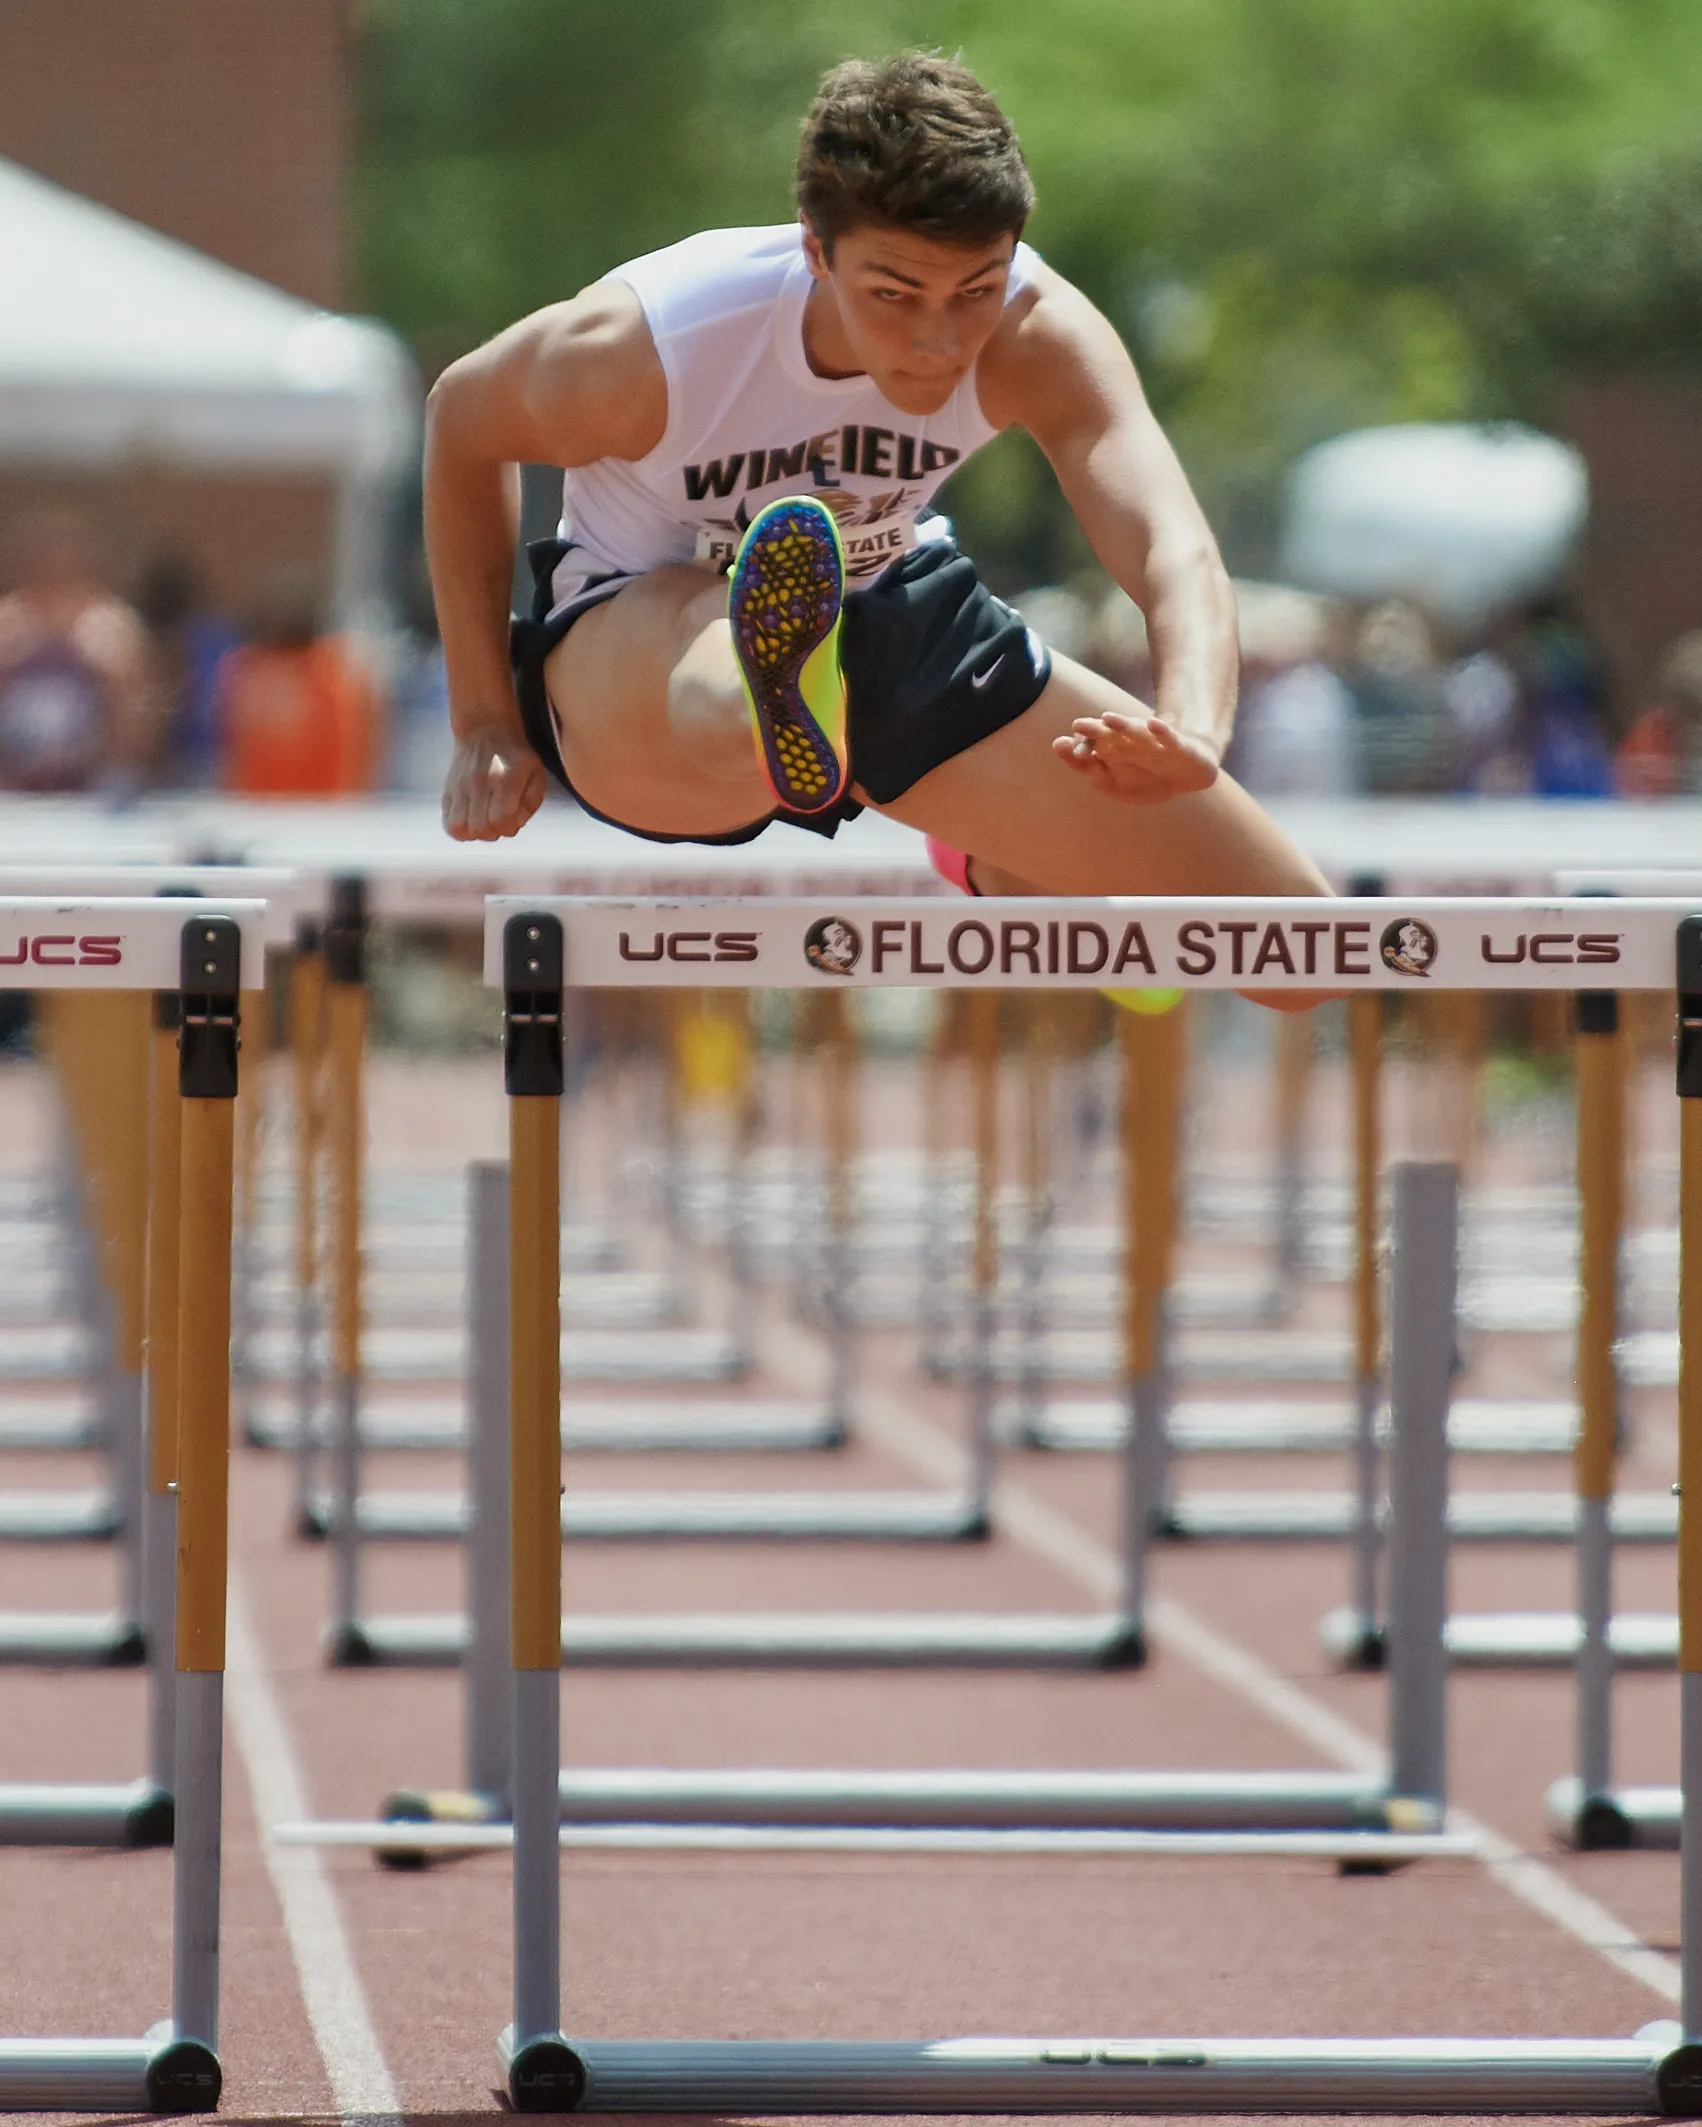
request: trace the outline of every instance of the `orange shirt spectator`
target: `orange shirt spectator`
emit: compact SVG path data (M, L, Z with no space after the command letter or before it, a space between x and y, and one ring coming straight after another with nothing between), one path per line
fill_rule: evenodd
M1619 795L1636 798L1660 798L1696 793L1702 780L1702 630L1679 637L1666 651L1657 674L1654 703L1637 718L1613 757L1615 784Z
M380 759L379 706L375 688L342 641L320 633L311 601L294 582L273 585L257 623L256 640L228 654L219 667L216 708L222 788L237 795L319 797L361 794L375 787Z

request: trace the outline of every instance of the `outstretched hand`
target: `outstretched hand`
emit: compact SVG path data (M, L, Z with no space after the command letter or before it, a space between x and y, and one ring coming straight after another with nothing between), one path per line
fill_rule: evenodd
M443 824L449 837L464 841L489 841L514 836L542 805L547 789L546 773L538 757L524 742L506 730L484 730L458 740L446 777L442 803Z
M1210 787L1219 772L1216 757L1206 742L1164 721L1159 715L1137 716L1110 710L1104 716L1076 718L1070 735L1060 735L1052 741L1054 755L1109 795L1127 803L1154 803Z

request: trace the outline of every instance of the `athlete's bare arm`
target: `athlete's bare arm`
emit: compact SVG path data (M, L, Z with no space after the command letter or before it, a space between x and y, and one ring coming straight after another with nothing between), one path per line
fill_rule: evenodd
M980 357L978 379L982 408L994 425L1026 428L1047 454L1067 499L1102 564L1146 615L1154 665L1156 720L1111 713L1081 720L1074 735L1056 741L1057 754L1103 789L1125 798L1162 797L1209 786L1232 727L1238 677L1233 593L1207 522L1147 401L1133 364L1114 328L1081 293L1049 269L1038 267L1034 298L1014 305Z
M518 515L517 466L528 462L577 467L602 458L638 459L655 447L666 428L666 380L636 296L620 282L605 282L523 320L444 371L427 402L424 495L426 545L445 656L455 753L444 792L444 825L455 839L495 839L515 833L537 809L546 792L545 772L524 738L509 662L508 619Z

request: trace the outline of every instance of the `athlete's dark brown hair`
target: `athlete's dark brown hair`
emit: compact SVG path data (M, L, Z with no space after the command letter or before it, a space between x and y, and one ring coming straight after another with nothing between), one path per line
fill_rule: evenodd
M795 187L799 211L830 253L837 238L866 223L898 228L956 248L973 249L1008 233L1019 235L1034 204L1034 190L1013 126L968 68L937 55L913 51L882 62L846 61L826 74L803 124Z

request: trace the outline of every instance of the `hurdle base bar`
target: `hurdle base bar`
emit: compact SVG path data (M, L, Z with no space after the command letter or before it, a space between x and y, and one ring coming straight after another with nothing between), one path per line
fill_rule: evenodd
M572 1824L629 1822L849 1828L974 1828L1000 1830L1200 1830L1430 1831L1440 1822L1433 1808L1389 1797L1385 1784L1354 1775L1323 1774L969 1771L873 1772L869 1771L565 1769L560 1776L561 1821Z
M8 1783L0 1786L0 1846L170 1847L174 1836L174 1804L172 1794L148 1779L141 1779L126 1785Z
M1451 1666L1458 1668L1566 1669L1575 1665L1582 1638L1581 1620L1567 1613L1515 1612L1454 1615L1447 1622L1443 1639ZM1609 1643L1615 1666L1620 1670L1671 1671L1677 1666L1678 1626L1675 1614L1621 1613L1610 1620ZM1384 1666L1385 1635L1382 1623L1368 1621L1346 1606L1328 1613L1319 1626L1320 1643L1338 1667L1350 1670L1376 1670Z
M564 1769L558 1784L563 1825L628 1824L858 1830L976 1829L997 1831L1220 1831L1433 1835L1441 1828L1435 1805L1391 1796L1383 1785L1354 1775L1207 1773L1190 1774L907 1771ZM454 1790L398 1790L379 1812L385 1825L486 1826L506 1822L506 1804L493 1795ZM439 1847L377 1849L379 1865L415 1870L444 1855Z
M877 1669L946 1668L1105 1670L1141 1667L1147 1655L1144 1635L1133 1621L1120 1615L1085 1616L905 1613L816 1614L742 1613L563 1618L564 1667ZM340 1628L327 1642L327 1659L335 1666L453 1667L465 1658L469 1631L464 1615L372 1615Z
M0 1612L0 1666L137 1666L146 1660L145 1636L138 1620L115 1614Z
M867 1491L838 1493L633 1492L575 1492L562 1499L562 1538L573 1541L692 1540L762 1541L961 1542L986 1540L992 1529L986 1508L958 1495ZM469 1524L468 1500L461 1493L365 1493L357 1503L357 1528L366 1540L437 1541L464 1538ZM318 1538L329 1535L339 1511L335 1499L321 1493L298 1518L298 1534Z
M519 2044L505 2031L497 2051L515 2110L755 2115L1136 2113L1148 2114L1593 2112L1692 2115L1702 2106L1702 2046L1679 2044L1679 2026L1664 2023L1624 2040L1403 2039L1399 2040L967 2039L930 2042L814 2040L579 2040L552 2034Z
M1677 1852L1681 1846L1682 1792L1678 1787L1645 1786L1620 1788L1586 1796L1575 1776L1556 1781L1547 1792L1545 1806L1552 1833L1562 1844L1584 1851L1635 1850Z
M1181 1495L1162 1511L1153 1533L1162 1540L1185 1542L1280 1541L1339 1541L1349 1538L1357 1525L1357 1504L1349 1493L1225 1492ZM1448 1534L1454 1542L1576 1542L1578 1505L1572 1493L1454 1493L1448 1503ZM1677 1501L1668 1494L1619 1494L1612 1503L1612 1533L1617 1543L1673 1543L1677 1533Z
M200 2041L177 2038L170 2024L160 2024L139 2040L99 2039L0 2040L0 2112L71 2111L174 2114L216 2111L222 2091L222 2071L217 2055Z
M1170 1446L1176 1454L1259 1453L1347 1453L1353 1446L1359 1429L1356 1414L1345 1404L1296 1400L1251 1402L1181 1401L1172 1407L1167 1427ZM1448 1443L1452 1453L1527 1455L1570 1454L1576 1441L1577 1415L1572 1403L1543 1401L1460 1400L1449 1412ZM1062 1452L1111 1452L1121 1445L1127 1418L1126 1403L1084 1399L1051 1403L1027 1420L1016 1406L1008 1406L999 1413L1000 1437L1011 1444Z
M813 1452L842 1449L851 1437L843 1419L823 1408L780 1402L743 1405L730 1400L702 1403L614 1401L599 1405L577 1398L563 1419L563 1450L574 1453L677 1453ZM467 1429L461 1403L447 1399L441 1416L430 1416L421 1408L364 1408L359 1435L362 1448L378 1451L455 1452L467 1447ZM264 1449L294 1449L298 1443L295 1414L275 1407L251 1411L246 1426L247 1444Z
M0 1493L0 1542L73 1542L110 1540L119 1533L123 1519L117 1503L111 1495L102 1491L51 1490L53 1491Z
M106 1428L100 1412L65 1408L57 1404L8 1410L0 1420L0 1451L37 1450L56 1452L77 1452L100 1448L106 1444Z
M1178 1336L1174 1372L1179 1380L1223 1384L1243 1382L1305 1386L1349 1385L1354 1378L1353 1352L1347 1339L1324 1333L1286 1331L1269 1333L1218 1331ZM990 1360L994 1380L1015 1385L1034 1380L1056 1383L1107 1383L1121 1376L1123 1356L1117 1337L1096 1332L1062 1330L1047 1334L1037 1350L1001 1333ZM967 1343L952 1343L928 1352L923 1363L931 1378L958 1380L976 1359Z
M502 2032L498 2041L498 2060L514 2111L533 2113L558 2113L578 2110L586 2097L586 2078L579 2052L559 2033L537 2036L518 2042L512 2025Z
M751 1348L741 1340L720 1332L666 1329L647 1333L641 1330L569 1332L563 1336L561 1361L563 1381L656 1386L661 1383L736 1385L748 1377L756 1364ZM458 1384L465 1376L466 1353L461 1340L439 1340L425 1330L369 1333L362 1346L363 1381L399 1390ZM300 1361L293 1339L264 1332L256 1339L254 1360L246 1379L259 1387L289 1390L298 1378Z

